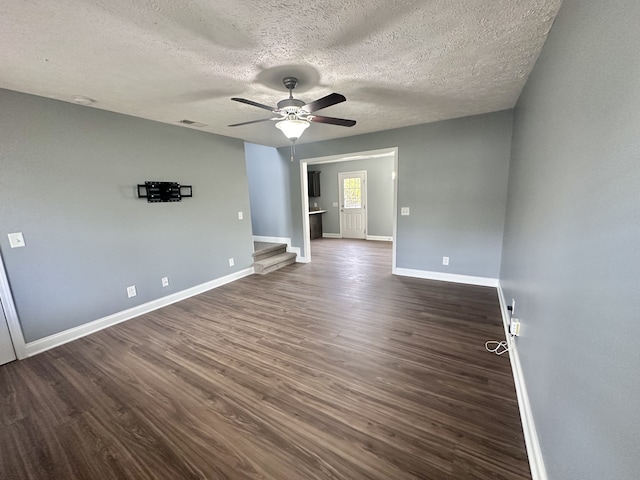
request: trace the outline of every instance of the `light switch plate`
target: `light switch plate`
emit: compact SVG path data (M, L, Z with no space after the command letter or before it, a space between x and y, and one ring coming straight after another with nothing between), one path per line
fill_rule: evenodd
M338 207L339 205L339 203L337 202L333 202L333 207Z
M9 233L8 236L11 248L15 248L24 247L25 243L24 238L22 232L17 232L15 233Z
M240 211L238 213L238 218L239 220L243 220L243 213L244 212Z
M401 207L401 215L404 216L409 216L410 214L410 207Z

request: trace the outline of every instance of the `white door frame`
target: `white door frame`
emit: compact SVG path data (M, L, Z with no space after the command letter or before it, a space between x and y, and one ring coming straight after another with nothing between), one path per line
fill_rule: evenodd
M364 238L367 238L368 221L367 200L367 170L360 170L362 171L340 172L338 174L338 183L339 181L338 190L339 194L343 193L343 186L341 183L341 176L362 176L363 180L362 187L362 197L361 195L363 213L364 221ZM341 204L344 198L339 198L340 205L339 205L340 234L341 238L344 238L343 233L343 221L344 205Z
M397 219L397 194L398 190L397 186L398 178L398 146L388 148L344 154L319 157L314 157L300 160L300 172L301 194L304 256L298 261L305 262L311 262L311 256L310 250L311 246L309 224L308 177L307 179L308 165L313 164L345 162L350 161L384 157L394 157L393 198L393 225L392 248L392 273L396 272L396 251Z
M18 359L22 359L27 358L26 347L25 342L10 288L3 261L1 254L0 256L0 298L9 330L15 353Z

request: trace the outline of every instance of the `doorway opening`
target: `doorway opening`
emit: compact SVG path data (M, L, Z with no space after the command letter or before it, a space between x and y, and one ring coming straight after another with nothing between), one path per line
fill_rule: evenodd
M391 159L393 167L386 180L391 184L390 203L391 234L387 233L382 236L370 231L371 222L368 214L371 210L364 212L360 211L362 224L358 225L352 222L351 226L361 227L366 240L387 240L392 242L392 273L396 270L397 201L398 151L397 147L321 157L302 159L300 163L303 236L304 255L302 261L311 262L310 207L308 176L309 171L318 170L320 164L333 164L347 162L364 161L385 158ZM335 183L336 189L335 198L323 200L324 204L321 208L334 211L334 218L338 219L338 210L343 208L344 193L340 179L336 173ZM341 214L339 232L323 233L324 238L364 238L362 237L350 237L344 233L352 228L345 228ZM355 173L357 167L359 173L364 169L361 165L352 163L353 166L360 165L355 168L349 168L349 163L345 165L342 173ZM369 196L365 193L365 207L372 202L371 189L367 189ZM356 186L349 183L347 193L352 194L357 190ZM334 182L334 178L325 178L321 182ZM351 217L345 221L358 222L357 218ZM364 180L365 186L370 179L365 175ZM316 201L311 211L318 208ZM355 206L352 202L348 205ZM327 190L324 186L323 191Z
M0 256L0 350L0 363L5 363L16 359L23 359L27 357L26 351L26 347L22 331L18 318L1 254Z

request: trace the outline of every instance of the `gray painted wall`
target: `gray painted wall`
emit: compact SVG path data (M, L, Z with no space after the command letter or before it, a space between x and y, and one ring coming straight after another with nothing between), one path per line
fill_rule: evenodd
M32 341L229 274L252 265L251 227L248 215L244 221L238 220L237 211L249 212L249 199L242 141L29 95L0 90L0 227L0 246L26 341ZM135 185L146 180L165 180L194 185L194 197L172 204L151 204L135 197ZM7 232L24 232L26 248L9 249ZM126 287L136 284L138 297L127 299ZM162 289L161 276L169 276L170 287ZM235 267L228 267L229 257L235 258Z
M393 236L393 185L392 174L394 170L394 158L388 157L367 159L323 164L313 164L308 166L309 171L321 171L321 197L309 198L310 206L316 201L322 209L326 209L327 213L323 214L323 233L340 234L340 208L332 206L334 202L340 203L338 173L367 170L367 235L389 237Z
M290 238L293 228L291 201L290 160L281 157L275 148L245 142L245 152L251 207L251 221L254 235L259 236L281 237Z
M398 147L398 207L411 207L411 216L398 216L397 243L397 267L404 268L492 278L498 278L500 268L512 124L512 111L504 111L495 113L439 122L310 144L296 146L297 159L303 159L393 147ZM292 165L292 201L294 225L294 245L302 247L302 238L299 161L294 161ZM278 151L283 158L288 158L289 148L283 148ZM446 267L442 265L442 256L450 256L450 265Z
M612 2L565 0L541 55L516 108L501 284L508 300L516 298L516 313L521 319L523 335L516 340L549 478L555 480L640 479L640 343L640 111L640 28L640 3L635 0Z

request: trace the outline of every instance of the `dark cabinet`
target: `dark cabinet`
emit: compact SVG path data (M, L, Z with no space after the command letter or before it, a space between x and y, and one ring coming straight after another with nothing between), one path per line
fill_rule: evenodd
M322 238L323 233L322 230L322 214L318 213L319 214L309 214L310 239L312 240L318 238Z
M320 171L308 171L308 197L321 197L320 188Z

